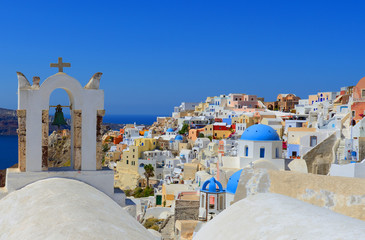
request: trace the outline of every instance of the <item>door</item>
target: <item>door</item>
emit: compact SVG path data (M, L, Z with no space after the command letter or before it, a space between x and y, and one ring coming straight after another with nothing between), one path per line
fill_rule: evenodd
M162 195L156 195L156 205L162 205Z

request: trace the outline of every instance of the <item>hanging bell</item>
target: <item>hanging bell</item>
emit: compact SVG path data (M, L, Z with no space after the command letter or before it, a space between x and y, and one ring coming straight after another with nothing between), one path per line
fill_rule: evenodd
M59 127L62 126L67 125L67 123L64 118L64 115L63 114L61 105L57 105L55 114L54 118L54 122L53 120L52 125L55 125Z

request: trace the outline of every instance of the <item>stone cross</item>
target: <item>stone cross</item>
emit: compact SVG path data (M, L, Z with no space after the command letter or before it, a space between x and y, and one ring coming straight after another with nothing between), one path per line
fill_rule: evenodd
M62 61L62 57L59 57L58 59L58 63L52 63L51 62L50 67L58 67L59 71L59 72L63 72L63 68L66 67L71 67L71 64L69 63L63 63Z

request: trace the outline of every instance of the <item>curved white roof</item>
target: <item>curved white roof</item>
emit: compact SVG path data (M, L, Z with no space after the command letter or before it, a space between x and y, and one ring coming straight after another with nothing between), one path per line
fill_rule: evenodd
M251 196L240 201L232 205L206 224L195 236L193 240L220 239L259 239L261 240L270 239L338 239L344 240L349 239L362 239L365 234L365 222L339 214L327 209L312 205L302 201L282 195L269 193L264 193Z
M51 178L38 181L8 195L0 200L0 239L20 239L24 240L31 239L99 239L155 239L155 237L140 224L114 201L106 195L98 190L82 182L70 179L56 178Z

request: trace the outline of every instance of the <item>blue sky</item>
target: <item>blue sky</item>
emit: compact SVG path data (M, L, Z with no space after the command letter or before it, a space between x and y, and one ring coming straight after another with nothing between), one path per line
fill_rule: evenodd
M303 98L318 91L337 91L340 87L356 84L361 77L365 76L365 3L360 1L200 1L193 0L175 1L135 0L131 1L72 1L0 1L0 62L1 82L0 107L17 108L17 84L16 71L22 72L31 80L32 76L41 76L41 81L58 71L49 67L49 63L56 62L58 57L63 57L64 62L71 62L72 67L64 71L85 85L95 72L103 72L101 88L105 90L105 107L108 114L170 114L174 106L183 101L202 101L208 96L234 92L255 94L268 100L274 100L277 94L292 92ZM50 98L53 103L64 102L67 94L59 90Z

